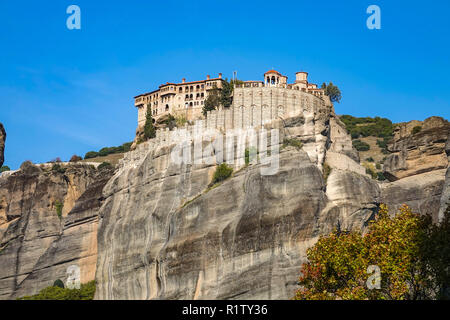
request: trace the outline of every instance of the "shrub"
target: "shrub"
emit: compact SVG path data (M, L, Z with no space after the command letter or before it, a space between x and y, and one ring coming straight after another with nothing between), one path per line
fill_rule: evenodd
M213 176L213 181L212 179L211 185L221 182L227 179L232 175L233 169L226 164L224 162L217 167L215 172Z
M98 157L98 152L92 151L88 152L85 155L84 159L89 159Z
M67 169L60 165L61 164L55 163L52 167L51 171L63 174L65 173Z
M370 150L370 145L366 143L361 141L362 140L356 139L358 140L353 140L352 145L353 143L353 145L357 151L366 151Z
M366 174L368 174L374 179L376 179L378 176L376 172L372 169L370 168L366 168Z
M74 289L62 288L58 286L54 286L48 287L42 290L38 294L31 296L27 296L17 299L20 300L93 300L94 298L96 286L94 280L85 284L81 284L80 289Z
M48 163L61 163L62 161L60 157L56 157L58 158L55 158L49 161Z
M251 149L247 148L246 147L245 154L245 164L248 165L249 165L250 161L250 154L251 152L256 155L258 154L256 153L258 153L256 148L254 147L249 148Z
M323 166L323 177L326 184L327 182L327 180L330 174L331 174L332 168L326 163L324 163Z
M55 280L55 281L53 285L55 287L63 288L64 289L65 287L63 281L59 279Z
M376 169L379 170L381 169L381 164L379 163L376 164Z
M175 118L176 126L179 127L184 127L187 122L187 119L185 115L179 115Z
M62 201L56 200L54 204L56 210L57 216L61 219L62 217L63 203L61 202Z
M302 148L303 144L300 140L296 139L284 139L282 147L284 148L288 146L292 146L298 149L299 151Z
M376 118L367 117L359 118L348 115L344 115L339 118L345 125L347 130L351 135L353 139L360 137L358 136L368 137L366 136L387 137L391 137L393 134L394 126L390 120L386 118L374 117Z
M108 162L103 162L98 166L98 170L102 170L104 168L110 168L113 166Z
M63 174L65 173L67 169L60 164L57 163L53 165L51 170L55 172L57 172Z
M367 160L365 161L370 162L375 162L375 160L371 157L365 159Z
M413 135L418 133L421 132L422 128L422 126L416 126L412 129L412 133Z
M377 175L377 180L381 181L385 181L386 179L386 178L382 172L378 172Z
M70 159L69 162L77 162L83 160L82 157L81 157L77 155L73 155Z
M10 171L10 168L7 166L2 166L0 169L0 173L8 171Z

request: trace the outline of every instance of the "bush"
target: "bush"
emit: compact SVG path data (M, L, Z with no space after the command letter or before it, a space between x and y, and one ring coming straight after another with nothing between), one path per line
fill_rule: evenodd
M394 126L390 120L386 118L374 117L376 118L367 117L359 118L348 115L344 115L339 118L345 125L347 130L351 135L353 140L361 136L365 137L370 136L383 137L392 137L393 135Z
M323 166L323 177L326 184L327 182L327 180L330 174L331 174L332 168L326 163L324 163Z
M62 217L63 203L61 202L62 201L56 200L54 204L56 210L57 216L61 219Z
M366 168L366 174L368 174L374 179L376 179L378 176L376 172L372 169L370 168Z
M74 289L62 288L58 286L54 286L48 287L42 290L38 294L31 296L27 296L17 299L20 300L93 300L94 298L96 286L94 280L85 284L81 284L80 289Z
M48 163L61 163L62 161L60 157L56 157L58 158L55 158L49 161Z
M381 181L385 181L386 179L386 178L382 172L378 172L377 175L377 180Z
M110 168L113 166L108 162L103 162L98 166L98 170L102 170L104 168Z
M64 289L65 287L63 281L59 279L55 280L55 281L53 285L55 287L63 288Z
M64 174L65 173L67 169L60 165L61 164L55 163L52 167L51 171L56 172L62 174Z
M98 152L92 151L88 152L85 155L84 159L89 159L98 157Z
M82 157L81 157L77 155L73 155L70 159L69 162L77 162L83 160Z
M2 166L0 169L0 173L8 171L10 171L10 168L7 166Z
M412 129L412 133L413 135L418 133L421 132L422 128L422 126L416 126Z
M213 179L211 183L211 185L221 182L227 179L232 175L233 169L226 164L225 163L221 163L217 168L214 174Z
M376 169L379 170L381 169L381 164L379 163L376 164Z
M251 152L256 155L258 154L256 153L258 153L256 148L254 147L249 148L251 149L247 148L246 147L245 154L245 164L248 165L249 165L250 161L250 152Z
M365 160L368 162L375 162L375 160L371 157L370 157Z
M282 147L284 148L288 146L292 146L298 149L299 151L302 148L303 144L300 140L296 139L284 139Z
M357 139L352 141L353 147L358 151L366 151L370 150L370 145L366 143L361 141L362 140Z

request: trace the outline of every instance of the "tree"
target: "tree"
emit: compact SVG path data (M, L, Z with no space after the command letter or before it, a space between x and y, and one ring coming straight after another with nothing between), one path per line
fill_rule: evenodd
M223 107L229 107L232 105L233 97L233 92L234 86L233 81L228 82L227 78L224 83L223 81L223 86L221 91L220 94L220 102Z
M10 167L6 166L2 166L0 169L0 173L8 171L10 171Z
M221 95L220 90L215 84L211 90L210 90L206 99L205 102L203 109L203 115L206 116L208 111L211 111L216 109L221 103Z
M337 86L333 85L333 84L331 81L327 86L326 83L323 83L321 88L325 90L325 94L329 97L332 102L336 102L340 103L341 97L342 99L341 92Z
M151 113L151 109L150 105L148 105L146 115L146 120L144 128L144 136L146 140L151 139L156 137L156 132L155 128L153 124L153 119Z
M342 299L346 300L375 299L413 300L424 299L439 299L448 298L450 254L450 209L448 209L442 222L438 225L434 225L430 216L423 216L413 213L409 207L405 206L401 207L397 215L391 217L386 206L382 205L374 221L369 224L368 231L364 236L358 232L346 232L336 231L325 237L321 237L317 243L307 251L308 262L303 265L301 270L302 274L299 280L301 287L297 292L295 298L299 300L329 300ZM373 279L368 266L375 266L381 271L380 289L370 289L367 283Z
M82 157L81 157L77 155L73 155L70 159L69 161L72 162L77 162L82 160Z

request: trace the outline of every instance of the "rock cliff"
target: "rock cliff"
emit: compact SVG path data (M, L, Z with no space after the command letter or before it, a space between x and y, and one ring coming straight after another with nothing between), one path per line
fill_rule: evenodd
M52 170L52 166L37 166L25 162L19 171L3 173L0 177L0 299L8 299L36 293L59 279L65 280L68 266L79 265L81 272L81 279L83 283L94 279L96 269L98 208L100 207L103 187L112 175L112 170L106 169L99 171L91 165L71 164L64 169Z
M216 166L215 161L199 164L180 164L173 161L172 152L177 146L173 143L160 144L156 138L138 145L135 150L126 153L115 172L111 169L98 170L89 165L71 164L64 170L26 164L18 171L3 173L0 177L0 300L33 294L50 285L57 279L65 280L68 266L76 265L81 269L81 282L97 280L96 299L290 299L294 294L301 264L305 261L305 252L321 235L330 233L334 228L364 230L380 203L387 203L393 210L405 202L421 214L431 213L437 220L450 196L450 173L447 156L450 152L448 123L440 118L400 125L390 148L393 153L386 161L392 182L379 182L370 178L359 163L359 157L344 126L331 109L318 109L311 113L275 121L265 126L265 130L278 129L280 136L278 144L267 138L272 147L279 148L279 167L274 174L264 175L261 170L266 163L246 164L242 158L232 165L234 170L230 178L214 186L210 185ZM213 145L209 159L215 160L222 152ZM412 127L421 125L422 131L411 134ZM229 148L237 150L237 140ZM62 204L62 210L58 211L57 202Z
M359 174L359 165L351 158L356 157L349 138L343 139L344 130L332 115L318 112L313 118L293 117L271 125L282 130L281 142L287 139L299 139L304 143L301 150L292 146L280 147L279 169L275 174L266 176L260 173L261 164L236 167L232 177L214 188L208 188L216 165L175 165L170 160L171 145L162 147L150 142L139 145L136 150L126 155L119 170L104 188L105 202L100 210L100 222L98 238L97 299L287 299L293 296L306 249L312 245L320 235L331 232L334 227L362 229L374 213L380 193L377 183L364 174ZM353 163L352 170L343 169L331 161L332 172L325 182L321 168L328 148Z
M393 153L388 156L384 163L385 176L392 181L411 176L440 169L447 169L448 161L445 151L445 145L450 132L450 123L440 117L430 117L423 122L413 121L406 123L401 123L397 125L392 142L388 146L388 150ZM420 132L414 133L414 127L420 128Z
M3 165L4 161L4 153L6 137L6 132L1 122L0 125L0 167Z

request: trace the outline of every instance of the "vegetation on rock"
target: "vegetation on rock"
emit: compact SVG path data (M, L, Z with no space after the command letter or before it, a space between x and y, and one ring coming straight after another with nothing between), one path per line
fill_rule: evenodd
M338 230L327 236L321 237L317 243L307 251L308 262L302 265L299 283L301 287L296 293L295 300L406 300L449 299L450 282L450 206L443 220L439 225L433 224L431 216L423 216L413 213L410 208L404 205L395 216L389 215L386 205L381 205L375 219L369 223L368 232L364 235L359 232L345 232ZM377 287L373 271L368 272L370 266L377 266L373 269L379 268L381 277Z
M339 118L345 125L347 130L351 135L353 140L360 137L375 136L375 137L388 138L393 136L393 132L394 126L390 120L386 118L374 117L376 118L367 117L359 118L348 115L344 115Z
M412 133L413 135L418 133L421 132L422 128L422 126L416 126L412 129Z
M212 179L211 185L221 182L227 179L232 175L233 169L226 164L227 163L222 163L217 167L215 172L213 176L213 181Z
M10 171L10 167L6 166L2 166L0 169L0 173L8 171Z
M352 141L353 147L358 151L366 151L370 150L370 145L358 139Z
M333 84L331 81L328 85L325 83L323 83L321 88L325 90L325 95L329 96L331 102L336 102L340 103L340 101L342 97L341 92L337 86L333 85Z
M132 142L128 142L116 147L106 147L99 150L98 152L94 151L90 151L86 153L84 159L89 159L99 157L103 157L112 154L122 153L127 152L129 151L132 144Z
M18 300L93 300L94 298L96 287L95 281L92 281L85 284L81 284L80 289L70 289L61 287L57 285L45 288L35 295L18 298Z

